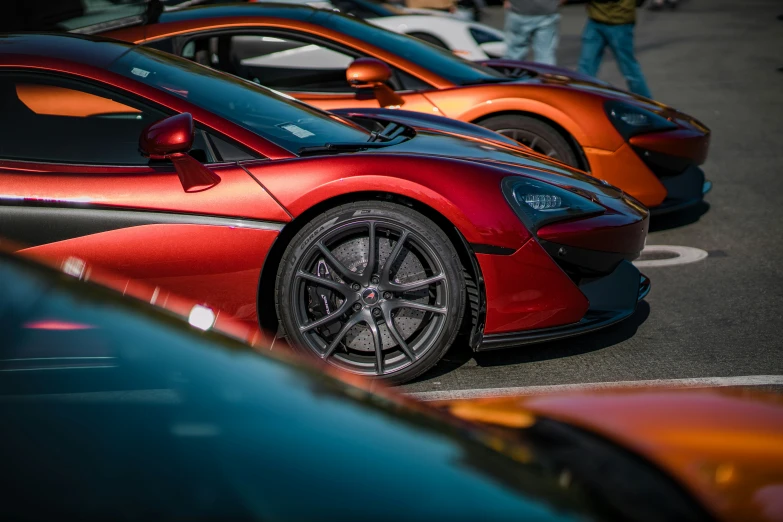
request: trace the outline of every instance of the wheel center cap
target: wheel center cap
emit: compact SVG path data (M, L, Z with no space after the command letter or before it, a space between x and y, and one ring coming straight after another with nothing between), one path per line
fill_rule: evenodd
M363 291L361 295L363 302L367 305L374 305L378 303L379 299L379 293L377 289L373 288L368 288Z

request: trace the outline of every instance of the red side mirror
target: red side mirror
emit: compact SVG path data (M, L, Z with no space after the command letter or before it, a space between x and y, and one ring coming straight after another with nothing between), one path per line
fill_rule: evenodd
M399 107L405 103L402 98L385 84L391 78L392 72L391 68L383 62L374 58L364 57L353 61L346 71L346 79L351 86L357 89L372 89L373 92L381 107Z
M195 133L195 129L191 113L182 113L152 124L143 131L140 137L139 146L143 155L155 160L171 160L176 170L181 183L185 192L197 192L211 188L220 182L220 178L188 153L192 147Z

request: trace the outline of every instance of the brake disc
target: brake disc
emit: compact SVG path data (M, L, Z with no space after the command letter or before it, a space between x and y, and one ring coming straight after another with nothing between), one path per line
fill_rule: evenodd
M351 271L361 272L367 264L368 237L359 237L347 241L331 249L333 255ZM394 282L401 283L415 281L426 277L424 266L419 258L405 247L400 254L391 272ZM395 312L393 321L400 335L405 339L409 338L422 324L426 312L407 308L399 308ZM365 324L358 324L351 328L346 334L344 342L349 349L366 352L374 352L375 349L371 333ZM389 238L378 237L379 268L383 266L393 248L394 244ZM393 347L397 344L391 335L385 323L379 323L379 329L384 349ZM409 292L405 294L406 299L426 303L430 297L427 289L417 292Z

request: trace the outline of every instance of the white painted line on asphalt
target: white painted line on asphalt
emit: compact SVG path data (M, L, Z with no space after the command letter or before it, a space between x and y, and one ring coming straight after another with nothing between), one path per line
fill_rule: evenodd
M646 245L641 254L641 259L633 262L634 265L640 268L660 267L680 265L692 263L700 261L709 256L708 252L697 248L692 247L668 245ZM654 259L644 260L645 255L654 254L659 253L671 256L661 259Z
M425 401L484 398L523 395L549 394L567 392L630 388L699 388L745 386L783 386L783 375L753 375L751 376L719 377L625 381L535 386L438 391L406 393L413 398Z

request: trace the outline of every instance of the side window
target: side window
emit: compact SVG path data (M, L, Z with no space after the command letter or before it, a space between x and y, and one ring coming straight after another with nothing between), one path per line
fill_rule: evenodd
M285 34L272 30L268 33L250 32L197 37L186 42L182 49L182 56L201 64L212 67L274 89L289 91L353 94L353 90L346 81L346 70L353 60L362 55L348 49L336 47L303 35ZM408 74L395 70L389 86L396 90L428 89L428 85Z
M68 78L46 75L19 73L0 74L0 101L4 120L9 123L0 126L0 158L75 164L134 165L146 165L149 160L140 154L138 144L141 131L150 124L168 116L162 111L144 106L133 100L96 86Z

